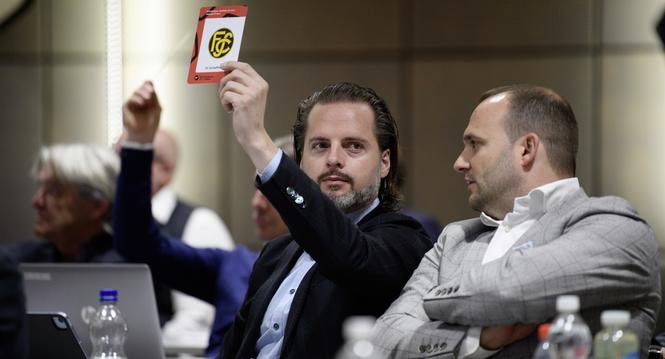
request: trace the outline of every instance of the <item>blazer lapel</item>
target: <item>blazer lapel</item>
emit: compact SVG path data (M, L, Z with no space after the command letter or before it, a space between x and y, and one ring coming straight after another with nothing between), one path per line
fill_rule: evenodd
M556 205L551 208L547 208L545 213L517 240L510 250L518 251L521 250L528 250L529 248L541 245L547 242L553 237L550 232L555 231L557 236L561 234L563 230L565 220L568 216L565 214L575 209L579 203L584 202L588 197L582 188L580 188ZM552 225L560 221L560 226ZM549 230L546 233L545 229Z
M297 326L298 321L302 313L308 293L313 286L315 286L324 279L320 276L314 277L318 270L318 264L315 263L305 276L299 286L290 308L284 335L284 341L282 345L282 355L285 353L293 339L293 332ZM374 217L384 211L380 206L366 215L358 224L359 228L365 229ZM289 271L296 262L294 260L293 262L289 267ZM279 281L281 283L285 276L282 276ZM296 260L300 256L301 250L296 257ZM273 294L278 288L274 288Z
M443 251L443 255L440 262L439 281L444 282L457 278L469 268L477 267L481 262L488 245L491 234L495 229L484 225L478 218L475 218L450 225L446 230L446 234Z
M284 336L284 341L282 347L282 354L284 354L285 349L290 347L290 344L293 338L293 332L296 327L304 306L309 291L313 283L313 279L314 275L317 271L318 264L314 264L310 269L303 279L298 288L295 296L291 305L287 320Z

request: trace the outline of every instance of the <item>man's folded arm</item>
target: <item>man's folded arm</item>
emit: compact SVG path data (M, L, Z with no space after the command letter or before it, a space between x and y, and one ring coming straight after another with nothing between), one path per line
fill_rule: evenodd
M538 323L549 319L555 312L555 297L564 294L574 294L580 296L582 308L621 303L652 292L655 284L653 273L658 270L658 251L652 230L643 222L635 218L606 213L586 216L566 230L564 234L545 244L522 250L511 250L501 258L481 266L472 268L458 277L431 289L425 298L424 306L428 315L434 319L466 325L495 325L509 323ZM444 288L456 288L452 293Z
M389 309L379 318L373 331L373 340L384 355L390 358L456 358L460 345L465 338L468 327L448 324L438 321L431 321L423 309L423 297L438 281L441 244L437 243L425 256L411 278L408 282L399 298L393 302Z

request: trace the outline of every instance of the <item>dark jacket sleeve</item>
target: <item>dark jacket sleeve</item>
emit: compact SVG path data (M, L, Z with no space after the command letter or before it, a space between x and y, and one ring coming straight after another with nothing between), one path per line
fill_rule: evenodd
M241 246L231 251L207 248L194 248L182 242L171 238L161 231L152 217L150 196L152 151L136 150L123 148L121 152L122 167L118 180L116 198L113 210L114 245L116 250L130 261L147 263L156 277L176 289L217 305L224 304L224 295L229 302L222 306L230 308L238 308L247 288L247 278L256 257L254 253Z
M373 288L380 288L378 295L391 295L399 292L424 255L431 248L432 243L420 224L411 218L391 211L376 209L361 221L362 230L337 208L331 200L321 192L318 185L313 181L288 158L284 155L278 168L272 177L265 183L257 185L278 211L287 225L294 240L311 255L324 275L341 286L363 289L369 285Z
M27 358L27 335L25 302L22 278L16 264L4 251L0 251L0 359L6 359Z

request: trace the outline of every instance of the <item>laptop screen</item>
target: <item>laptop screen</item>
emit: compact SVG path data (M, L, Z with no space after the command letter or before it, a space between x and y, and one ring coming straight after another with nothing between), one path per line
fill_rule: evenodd
M88 356L92 350L88 327L83 318L83 313L99 306L99 290L103 288L118 289L118 307L127 323L128 331L125 347L125 353L130 358L163 359L164 355L151 275L147 266L143 264L63 264L41 263L21 263L20 268L23 273L27 304L27 310L33 312L62 312L66 313L80 340L83 348Z

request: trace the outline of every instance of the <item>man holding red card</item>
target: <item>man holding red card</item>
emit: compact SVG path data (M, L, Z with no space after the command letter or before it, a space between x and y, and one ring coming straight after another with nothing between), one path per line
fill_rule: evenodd
M397 212L400 196L397 185L398 147L397 126L384 101L373 90L349 83L332 84L301 102L294 128L295 163L282 154L271 140L263 124L268 85L250 65L237 62L223 64L226 75L221 81L219 95L223 107L232 114L235 137L257 169L256 185L281 215L291 232L270 242L265 246L252 271L246 296L230 330L226 335L221 358L332 358L342 343L342 323L348 317L358 315L381 315L398 294L432 243L418 222ZM134 92L126 107L133 109L124 119L126 129L134 142L151 143L160 122L152 86ZM120 176L118 205L115 231L119 241L131 233L130 222L122 219L124 210L131 211L129 195L148 190L130 186L134 173L125 173ZM180 263L184 270L196 268L197 261L210 261L206 256L190 255L190 264ZM229 278L217 277L215 283L196 282L192 286L222 289L220 282ZM235 257L220 254L220 262L233 262ZM129 150L123 157L122 172L134 170L124 166L125 156L136 155ZM172 258L180 257L175 253L169 253ZM121 189L129 185L130 192Z

